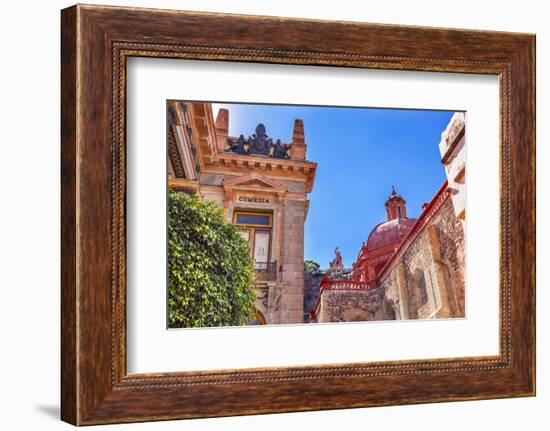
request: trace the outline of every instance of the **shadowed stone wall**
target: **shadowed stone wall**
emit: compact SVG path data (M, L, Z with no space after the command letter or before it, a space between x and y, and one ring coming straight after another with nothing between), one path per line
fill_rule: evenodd
M388 308L383 287L369 291L323 291L318 318L318 322L338 322L391 320L395 318L392 309Z
M415 319L464 317L464 303L465 291L464 286L465 256L464 232L460 220L454 214L452 199L447 199L401 256L381 282L381 287L386 290L386 295L396 314L396 319Z
M313 274L306 272L304 274L304 322L309 322L309 317L310 313L314 308L319 297L320 291L320 286L321 280L325 273L320 271Z

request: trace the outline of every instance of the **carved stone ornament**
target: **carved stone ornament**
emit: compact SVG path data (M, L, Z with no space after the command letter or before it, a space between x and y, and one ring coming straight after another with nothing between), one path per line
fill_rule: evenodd
M265 126L261 123L256 126L255 134L246 138L241 134L237 140L232 139L228 139L229 149L228 151L238 154L247 155L259 155L282 159L289 159L290 157L288 153L289 146L281 143L280 138L274 143L272 138L268 137Z

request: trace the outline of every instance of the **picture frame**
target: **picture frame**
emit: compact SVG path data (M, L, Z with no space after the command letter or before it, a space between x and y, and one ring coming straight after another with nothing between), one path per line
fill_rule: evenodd
M85 5L75 5L61 12L61 419L75 425L84 425L422 403L527 396L535 396L535 35L524 34L278 18ZM500 355L494 356L261 368L134 374L126 372L126 90L126 60L135 57L300 65L318 65L370 69L487 74L499 76L500 98L500 222Z

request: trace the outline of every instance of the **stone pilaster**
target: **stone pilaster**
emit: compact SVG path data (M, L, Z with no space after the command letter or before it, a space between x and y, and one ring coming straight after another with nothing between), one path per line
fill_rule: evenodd
M304 206L302 201L285 200L283 210L282 235L282 242L284 246L281 251L281 260L280 264L282 269L281 277L282 287L282 293L280 307L280 323L303 323L303 303L304 281L303 265L304 259Z

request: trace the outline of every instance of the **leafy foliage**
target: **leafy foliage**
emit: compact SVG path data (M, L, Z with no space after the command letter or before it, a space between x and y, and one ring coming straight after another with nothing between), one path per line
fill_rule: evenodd
M201 201L198 197L179 192L170 191L168 198L168 324L170 328L244 325L250 321L253 315L255 299L253 261L250 256L248 244L238 233L234 226L224 221L221 209L213 202Z
M320 264L312 260L306 260L304 263L304 270L305 272L310 274L314 274L320 271Z

